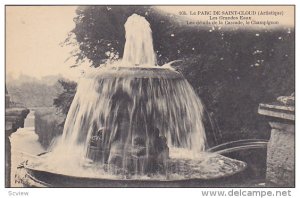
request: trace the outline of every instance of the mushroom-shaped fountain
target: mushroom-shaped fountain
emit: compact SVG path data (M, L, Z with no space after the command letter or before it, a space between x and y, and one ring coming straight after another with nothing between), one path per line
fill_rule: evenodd
M202 119L203 115L203 104L183 75L168 66L158 66L153 48L152 35L149 22L143 17L133 13L125 23L126 37L123 60L95 69L80 80L78 84L77 91L67 116L62 137L53 147L51 151L27 162L24 166L32 183L27 185L37 185L62 187L69 186L75 187L116 186L162 186L181 186L185 185L196 186L209 181L215 181L239 172L246 167L246 163L216 154L204 152L206 143L205 130Z

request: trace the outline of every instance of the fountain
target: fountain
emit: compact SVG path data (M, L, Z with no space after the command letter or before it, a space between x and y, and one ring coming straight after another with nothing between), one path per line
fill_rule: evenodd
M123 60L96 69L80 80L77 91L67 116L62 137L53 145L51 151L38 157L24 165L31 178L46 185L63 186L105 186L105 181L127 181L126 187L130 181L138 181L138 185L147 185L154 181L163 182L182 181L200 179L204 180L221 178L232 175L243 170L247 165L243 162L228 158L217 154L204 152L206 144L205 129L202 121L203 113L203 105L191 86L183 76L169 66L158 66L153 48L152 35L150 25L144 17L134 14L125 22L126 38ZM65 182L61 178L65 179L69 182Z

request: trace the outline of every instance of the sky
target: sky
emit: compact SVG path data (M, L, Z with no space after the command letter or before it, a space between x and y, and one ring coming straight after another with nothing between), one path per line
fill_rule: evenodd
M72 21L75 15L76 6L6 6L6 74L16 78L21 74L39 78L43 76L61 74L66 77L71 79L75 79L79 77L81 73L81 69L70 68L70 66L74 64L74 58L66 62L64 61L70 56L70 52L73 48L68 46L62 47L59 44L65 40L69 31L73 29L76 24ZM191 11L200 11L204 9L207 11L220 10L218 7L209 6L205 6L205 8L176 6L172 7L161 7L160 5L159 9L176 14L183 10L188 13ZM291 20L293 13L289 12L280 6L279 8L285 12L284 16L280 17L281 23L287 25L293 25L293 20ZM201 19L205 20L209 16L195 15L189 15L187 16L182 16L195 21ZM278 9L278 6L275 8L269 6L265 7L251 6L249 10L258 9L269 11ZM227 7L220 9L223 10L243 10L243 7ZM83 68L88 66L88 64L82 66ZM268 19L272 19L269 15ZM265 18L265 16L260 17Z
M72 6L51 6L47 7L43 6L11 6L6 8L6 73L10 74L14 77L17 77L21 74L29 75L35 77L39 77L49 75L62 74L67 77L72 78L76 77L79 72L75 69L70 69L69 66L73 64L72 60L67 62L64 61L70 56L69 54L72 49L71 47L61 47L60 43L66 39L68 33L75 25L73 21L76 7Z

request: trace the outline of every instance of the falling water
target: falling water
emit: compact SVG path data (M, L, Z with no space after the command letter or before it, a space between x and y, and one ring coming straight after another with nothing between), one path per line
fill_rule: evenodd
M77 173L86 171L84 167L97 165L96 174L103 174L107 172L117 174L121 173L110 168L117 167L128 173L144 174L158 170L155 166L160 162L165 166L175 158L181 155L179 151L184 149L184 158L196 159L205 148L205 132L202 120L203 106L190 84L180 73L168 68L156 66L156 60L153 48L151 31L149 23L141 16L134 14L125 23L126 35L126 42L124 50L123 64L129 64L134 67L108 67L97 69L92 73L81 79L78 84L77 91L67 116L62 137L53 147L51 152L47 156L47 163L42 163L49 169L64 172L75 169ZM161 147L160 152L156 151Z

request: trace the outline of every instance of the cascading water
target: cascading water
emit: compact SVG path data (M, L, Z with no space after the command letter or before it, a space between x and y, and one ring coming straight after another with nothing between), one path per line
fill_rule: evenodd
M219 172L220 167L219 160L211 164L211 158L206 158L207 154L203 152L205 148L205 132L202 120L203 105L191 86L183 76L169 67L157 66L152 40L152 35L149 23L141 16L134 14L125 23L126 35L126 41L123 60L114 64L99 68L82 78L78 84L77 91L67 116L62 137L54 145L51 151L41 159L39 165L41 169L71 175L91 177L104 177L123 178L124 175L134 177L152 174L158 175L166 179L183 178L199 178L205 172Z
M205 134L202 119L203 106L190 85L180 74L168 68L157 67L153 68L156 64L155 54L153 48L151 27L144 17L134 14L125 22L126 40L122 64L134 65L130 68L121 67L117 69L112 66L95 71L80 81L66 120L62 139L60 143L62 150L73 153L78 152L76 156L86 157L94 161L119 167L125 170L134 172L145 173L158 171L166 163L169 156L169 148L184 148L190 150L193 155L199 154L205 148ZM73 154L66 154L72 157ZM135 162L139 160L144 162Z

